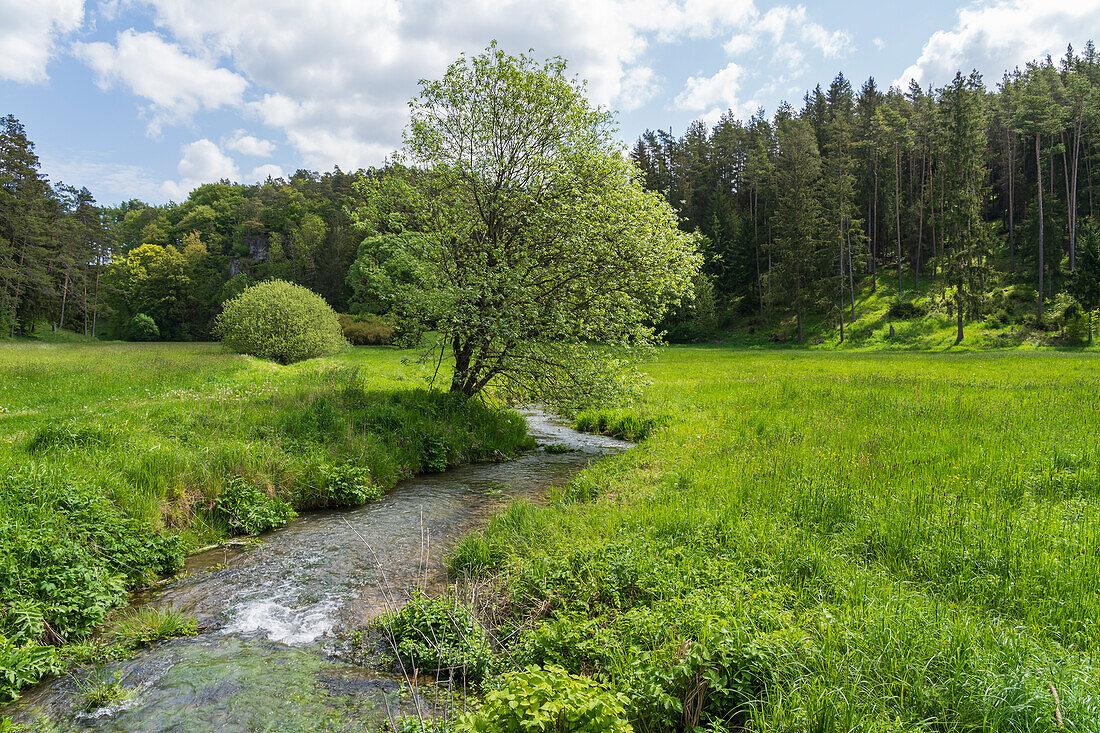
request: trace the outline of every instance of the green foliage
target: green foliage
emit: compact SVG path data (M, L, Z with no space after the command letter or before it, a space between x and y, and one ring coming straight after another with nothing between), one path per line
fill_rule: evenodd
M183 636L195 636L198 632L197 621L184 615L172 608L160 608L144 606L125 614L118 620L114 633L115 642L129 649L147 646L157 641Z
M146 341L156 341L160 339L160 331L156 323L153 318L143 313L138 313L132 317L127 325L126 334L126 340L131 341L139 342Z
M926 307L912 301L900 300L895 300L890 306L887 312L887 317L904 320L908 320L920 318L926 316L928 312Z
M476 681L484 677L492 662L492 654L483 629L468 609L454 598L434 598L416 591L402 609L383 618L377 623L389 637L405 673L411 674L413 670L434 675Z
M421 383L428 368L403 362L400 352L378 349L349 351L331 360L282 368L232 355L214 345L116 344L0 345L0 633L18 647L70 642L61 652L73 663L103 662L116 658L122 646L85 643L86 636L127 600L127 592L179 567L183 551L219 542L230 530L227 514L215 508L222 493L252 495L261 486L299 510L368 500L419 471L509 457L532 445L520 416L486 404L408 386ZM285 506L272 513L267 491L260 491L259 519L285 521Z
M633 729L624 716L625 696L605 690L588 678L570 674L559 666L548 665L544 667L532 666L523 671L503 675L500 680L500 687L489 692L479 709L465 715L456 726L456 730L485 733L630 733Z
M324 494L324 505L334 507L358 506L381 497L383 493L382 489L372 481L369 469L365 467L348 464L344 464L328 469Z
M62 667L56 648L50 646L42 646L30 641L19 643L0 634L0 704L16 699L21 688L34 684L44 677L60 672Z
M335 354L347 347L336 313L320 296L303 287L283 281L275 280L253 286L226 304L217 322L217 332L226 346L235 351L288 364L306 359Z
M46 623L56 636L82 635L102 621L110 609L126 600L126 588L139 586L158 575L176 570L183 561L179 538L158 536L142 523L121 513L109 499L89 488L66 481L42 465L30 464L0 479L0 502L5 506L0 516L0 610L0 634L25 641L40 641Z
M1088 730L1100 707L1093 650L1100 640L1092 578L1100 576L1100 561L1087 550L1100 540L1100 456L1092 439L1099 417L1082 408L1095 390L1098 366L1089 354L1020 352L943 354L764 353L708 348L669 348L649 370L653 381L638 409L669 419L637 449L587 468L565 492L587 501L556 501L492 523L455 548L452 563L473 573L481 560L499 594L493 637L506 640L500 658L587 674L625 698L626 716L637 730L773 731L834 730L892 733L937 726L945 730L1058 732L1056 704L1067 729ZM905 430L882 433L882 424L905 425ZM988 451L994 425L998 451Z
M622 373L656 337L652 324L690 292L700 261L694 237L679 230L674 212L659 196L644 189L636 169L621 156L608 112L591 106L581 84L567 74L562 59L540 63L529 57L507 55L493 45L482 54L454 61L440 81L425 81L412 109L405 147L417 170L399 169L362 181L360 219L367 230L415 232L416 236L382 238L364 254L378 264L383 243L386 262L395 261L416 275L386 291L396 320L410 342L430 328L440 335L427 341L427 352L444 351L454 360L450 390L470 397L489 387L509 398L568 404L608 395L623 388Z
M215 502L216 509L225 516L230 528L240 533L253 535L284 526L297 516L291 505L286 501L239 477L233 477Z
M358 346L375 345L386 345L393 344L396 332L394 327L382 318L370 316L354 316L346 314L339 314L339 321L343 335L350 344Z
M417 234L406 233L368 237L359 246L356 259L347 273L346 285L354 292L349 305L355 313L386 314L392 311L401 288L420 282L417 262L409 257L410 244L416 245L421 236Z

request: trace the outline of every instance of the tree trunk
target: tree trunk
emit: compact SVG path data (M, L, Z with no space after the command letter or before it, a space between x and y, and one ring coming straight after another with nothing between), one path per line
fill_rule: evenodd
M101 264L97 263L95 286L93 299L92 320L92 331L91 335L95 338L98 312L98 295L99 283Z
M854 325L856 318L856 313L855 309L856 305L854 286L854 268L850 235L850 229L845 229L845 237L847 245L848 255L848 263L849 291L851 303L851 320Z
M1038 318L1042 322L1043 314L1044 286L1044 271L1045 267L1044 256L1044 217L1043 194L1043 184L1041 166L1040 134L1036 132L1035 141L1035 152L1037 167L1038 183L1037 187L1038 195L1039 234L1038 245Z
M1010 252L1010 271L1015 273L1016 267L1016 263L1014 241L1014 193L1015 171L1015 140L1010 133L1009 142L1008 183L1008 232Z
M902 258L900 228L900 152L896 143L895 145L895 216L898 280L898 297L901 298L902 288Z
M63 287L60 315L57 327L59 329L63 328L68 289L71 266L67 266L65 276Z
M918 235L915 252L914 275L914 291L919 290L919 277L921 262L921 258L923 243L923 230L925 215L925 210L924 197L926 177L925 157L922 151L922 161L921 163L922 171L920 187L920 208L918 230Z

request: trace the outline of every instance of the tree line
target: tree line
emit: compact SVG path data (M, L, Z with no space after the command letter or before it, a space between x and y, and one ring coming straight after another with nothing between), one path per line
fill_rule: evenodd
M745 123L728 112L712 127L697 120L678 138L665 131L647 131L633 147L631 157L644 173L647 185L678 207L685 227L706 235L706 287L711 287L719 320L751 317L762 323L791 317L799 342L809 313L827 317L843 341L845 323L857 320L857 296L887 281L904 303L924 295L955 316L960 341L969 321L995 314L1038 327L1097 308L1096 198L1100 181L1100 59L1091 41L1079 55L1070 48L1058 63L1049 58L1005 74L995 90L987 90L979 74L958 75L940 88L881 89L872 77L856 91L842 74L805 95L800 111L784 103L770 120L760 111ZM1026 315L1012 311L1006 299L1029 303Z
M955 318L960 339L967 323L983 317L1045 329L1100 306L1100 261L1095 227L1100 183L1100 59L1091 41L1079 55L1070 48L1060 60L1042 59L1006 74L991 91L976 72L937 88L880 89L872 77L856 90L842 74L805 95L801 110L785 103L768 119L761 110L745 122L728 112L713 127L697 120L679 138L666 131L647 131L630 150L646 187L659 193L679 211L681 229L703 234L704 268L696 284L697 303L665 322L671 335L684 338L747 321L768 329L789 323L792 338L802 341L807 318L828 323L843 341L846 327L858 319L860 298L887 283L903 314L934 306ZM400 166L348 173L299 171L289 178L248 185L223 182L201 185L181 203L150 205L135 199L114 207L98 207L88 190L48 182L20 121L10 116L0 119L0 336L12 337L48 326L118 338L138 313L152 318L165 339L206 339L221 304L255 281L279 277L319 292L338 312L378 311L371 272L356 264L365 232L351 213L366 205L363 181L380 180Z
M181 203L150 205L134 199L117 206L98 206L88 190L52 183L42 174L39 160L23 125L11 115L0 119L0 338L32 334L43 327L116 338L125 336L129 322L140 313L154 320L162 338L181 340L210 338L212 324L223 302L259 280L279 278L299 283L320 294L337 309L346 309L350 292L345 280L362 237L348 215L354 184L364 173L298 171L288 178L249 185L224 182L200 185Z

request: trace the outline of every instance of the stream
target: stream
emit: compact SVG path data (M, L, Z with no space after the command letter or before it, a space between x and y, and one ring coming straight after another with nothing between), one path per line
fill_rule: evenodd
M219 733L378 730L388 713L408 703L400 676L341 660L339 639L392 608L412 585L438 586L447 580L441 558L447 549L514 498L540 499L552 485L562 485L597 457L622 450L630 444L609 438L578 433L542 411L524 410L530 433L540 445L564 445L572 450L555 454L539 448L505 463L478 464L406 480L377 501L355 509L311 512L284 528L263 535L259 544L218 548L190 557L180 574L167 583L134 599L137 605L169 606L197 619L202 631L198 636L163 642L99 672L120 673L122 685L134 691L127 699L91 711L82 709L81 686L85 672L64 675L27 690L8 713L17 723L48 719L56 731Z

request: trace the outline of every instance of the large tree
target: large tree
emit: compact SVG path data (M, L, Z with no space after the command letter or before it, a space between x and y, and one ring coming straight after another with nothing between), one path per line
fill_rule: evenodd
M440 364L446 352L453 360L452 391L470 396L490 385L511 397L583 401L615 383L621 356L657 340L653 326L668 308L690 294L692 278L701 263L694 237L678 230L676 213L659 195L644 189L640 174L614 139L611 114L588 103L583 85L568 75L561 58L545 62L504 53L493 44L483 54L457 59L440 81L422 81L420 94L412 101L405 154L414 169L362 183L369 205L359 212L364 224L376 231L417 231L423 236L400 238L401 256L416 264L414 283L397 287L394 312L409 325L434 328L440 338L427 340Z

